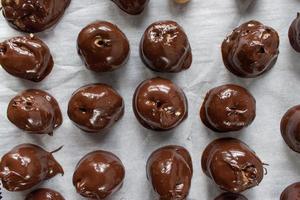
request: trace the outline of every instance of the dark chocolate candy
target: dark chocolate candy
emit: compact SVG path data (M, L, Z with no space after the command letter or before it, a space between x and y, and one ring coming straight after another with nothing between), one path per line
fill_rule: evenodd
M229 193L224 193L215 198L215 200L248 200L247 198L240 194L235 193L231 193L227 192Z
M36 190L35 190L28 194L25 200L65 200L63 196L59 193L53 190L46 188L41 188Z
M148 5L149 1L150 0L112 0L118 7L127 13L132 15L136 15L141 13L145 8Z
M300 182L295 183L290 185L281 193L280 200L299 200L300 198Z
M300 36L299 38L300 32L300 14L298 13L297 12L297 17L295 18L290 26L288 34L289 39L291 46L296 50L294 51L300 52Z

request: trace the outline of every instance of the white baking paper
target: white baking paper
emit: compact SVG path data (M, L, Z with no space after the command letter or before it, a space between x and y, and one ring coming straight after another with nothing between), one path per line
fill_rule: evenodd
M64 177L58 176L38 186L52 188L62 193L66 200L79 200L84 199L76 193L72 183L72 177L75 166L82 156L91 151L101 149L111 151L120 157L126 167L126 177L122 189L110 198L113 200L154 200L151 187L146 178L145 166L149 154L159 147L170 144L182 145L188 149L192 155L194 167L194 176L188 200L213 200L221 191L202 173L200 162L202 152L208 143L217 137L233 136L241 139L252 147L264 162L269 164L267 174L261 184L245 193L250 200L278 200L281 192L287 185L300 180L300 157L286 146L281 137L279 127L281 118L287 109L300 103L300 55L290 47L287 36L288 28L300 6L300 0L193 0L185 6L176 5L170 0L152 0L146 10L140 16L131 16L126 14L109 0L72 0L71 4L60 23L54 28L38 35L49 45L55 60L55 66L51 74L42 83L33 83L15 78L0 69L0 107L1 111L0 126L0 155L4 154L16 145L23 143L32 143L40 145L50 151L64 144L63 149L55 154L56 159L61 163L65 171ZM281 40L279 57L276 66L265 75L255 79L241 79L231 74L225 69L221 58L220 47L223 39L233 28L250 19L256 19L274 28L279 32ZM174 130L164 133L156 132L145 129L137 121L133 113L131 103L134 90L141 81L158 75L171 79L185 90L189 103L189 117L184 123ZM143 65L139 56L139 41L146 27L156 20L175 20L184 27L192 45L194 59L192 67L187 71L176 74L159 74L151 71ZM126 103L126 111L124 117L108 132L104 135L91 135L82 132L71 123L66 113L68 101L73 91L84 85L99 82L108 83L120 92ZM257 117L252 125L239 133L226 134L215 133L207 129L201 122L199 116L199 109L206 92L211 88L226 83L234 83L242 85L248 88L257 99ZM76 41L79 31L89 23L96 20L107 20L116 24L125 32L129 39L131 46L131 55L128 64L121 69L111 73L97 74L86 70L76 52ZM56 130L53 137L47 136L31 136L14 127L7 119L6 114L7 105L11 98L21 91L30 88L39 88L47 91L57 98L64 116L64 124ZM1 14L0 21L0 41L22 34L8 26ZM12 193L3 190L3 200L22 200L29 191Z

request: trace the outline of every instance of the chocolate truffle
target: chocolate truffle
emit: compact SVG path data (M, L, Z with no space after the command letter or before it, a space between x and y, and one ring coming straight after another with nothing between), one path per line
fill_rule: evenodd
M150 25L146 30L141 40L140 47L140 55L142 59L146 66L152 70L160 72L170 72L168 73L179 72L187 69L191 66L192 60L192 56L190 44L186 34L180 25L173 21L159 21Z
M82 59L85 63L86 67L91 70L97 72L103 72L112 71L117 69L124 65L127 61L129 56L130 50L129 42L127 38L123 32L115 25L109 22L103 21L97 21L92 23L87 26L80 32L77 40L77 44L78 52Z
M291 108L286 112L281 121L281 134L284 140L289 147L294 151L300 153L300 105L298 105Z
M112 153L104 151L96 151L90 153L83 157L77 165L75 172L73 176L73 184L76 188L78 193L84 197L92 199L103 200L114 193L118 191L122 186L125 174L125 170L123 165L120 159Z
M50 152L48 152L36 145L30 144L22 144L15 147L10 151L2 157L0 164L0 179L4 187L5 188L10 191L21 191L29 189L45 180L49 179L53 177L58 174L64 174L63 170L59 163L56 161L52 154L60 149Z
M89 132L99 132L110 127L123 116L124 110L124 103L122 98L114 89L109 86L105 84L92 84L80 88L73 94L69 102L68 109L68 113L69 117L74 123L78 127L84 131Z
M52 135L54 129L58 128L62 123L62 115L58 104L56 100L51 95L44 91L35 89L30 89L24 91L20 93L10 101L7 111L7 116L10 121L16 126L21 129L31 134L45 134Z
M184 93L181 88L180 88L169 80L157 77L142 82L138 87L135 92L133 99L133 109L137 119L146 128L160 131L164 131L169 130L177 126L187 117L188 113L188 105L186 97Z
M52 26L57 23L64 13L69 4L71 0L1 0L3 14L4 16L11 26L21 31L33 33L36 32L40 32L51 27Z
M127 13L133 15L137 15L141 13L145 8L148 5L149 1L150 0L112 0L118 7Z
M36 36L31 34L27 36L15 37L0 43L0 65L10 74L17 77L28 80L36 82L42 81L52 70L53 66L53 61L52 56L48 47L45 43Z
M300 23L299 25L300 19L300 15L298 12L297 15L296 19L294 19L294 20L290 26L288 34L290 43L292 47L293 47L295 51L300 52L300 36L299 38L300 32Z
M65 200L63 196L59 193L53 190L45 188L41 188L36 190L35 190L28 194L25 200Z
M280 200L298 200L300 196L300 182L298 182L288 186L282 193L280 197Z
M180 146L166 146L159 149L152 153L148 160L147 165L147 174L148 180L152 183L154 191L158 194L161 200L185 200L187 197L190 189L193 172L192 160L190 155L188 151L184 148Z
M224 193L215 198L215 200L248 200L247 198L240 194L232 193Z
M224 132L237 131L242 129L248 126L252 123L255 118L256 114L256 102L253 96L244 88L238 85L228 84L229 85L224 85L211 89L207 94L202 105L200 112L200 116L203 123L209 128L214 131L220 132Z
M222 54L224 63L227 69L234 74L240 77L249 78L253 78L259 76L267 71L272 68L276 61L279 53L279 37L277 32L273 28L266 26L261 23L257 21L249 21L234 29L232 33L225 39L222 45Z
M203 171L206 175L210 178L222 189L229 192L235 193L239 193L258 185L262 180L264 175L264 171L263 164L260 159L256 156L255 152L248 147L247 145L239 140L231 138L223 138L214 141L208 145L203 153L201 162Z

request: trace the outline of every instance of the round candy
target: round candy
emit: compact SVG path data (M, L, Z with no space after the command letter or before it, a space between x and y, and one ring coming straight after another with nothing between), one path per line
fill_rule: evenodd
M136 116L140 123L145 127L150 129L163 131L172 129L179 125L188 115L188 106L186 97L183 91L177 86L169 80L161 78L154 78L142 82L138 87L135 92L133 99L133 109Z
M298 200L300 195L300 182L295 183L290 185L281 193L280 200Z
M86 67L91 70L97 72L103 72L112 71L117 69L124 65L127 61L129 56L130 50L129 42L127 38L123 32L115 25L109 22L103 21L97 21L92 23L87 26L80 32L78 36L77 43L78 52L82 59L85 63Z
M148 5L149 1L150 0L112 0L118 7L127 13L133 15L137 15L141 13L145 8Z
M299 22L300 18L300 14L298 13L297 12L297 17L295 18L290 26L288 34L290 43L292 47L293 47L295 51L300 52L300 40L299 36L300 32L300 26Z
M41 188L36 190L35 190L28 194L25 200L65 200L63 196L59 193L53 190L45 188Z

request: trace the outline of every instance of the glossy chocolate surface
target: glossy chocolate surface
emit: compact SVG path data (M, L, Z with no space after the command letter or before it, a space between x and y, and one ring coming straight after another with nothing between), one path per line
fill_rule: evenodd
M203 172L209 177L222 189L229 192L235 193L239 193L258 185L262 180L264 175L264 171L263 164L257 156L254 151L249 148L246 144L239 140L231 138L223 138L214 141L208 145L203 153L201 162L202 166Z
M35 190L28 194L25 200L65 200L63 196L59 193L53 190L46 188L41 188L36 190Z
M294 151L300 153L300 104L289 109L282 118L281 123L281 134L284 140L289 147Z
M135 92L133 100L133 109L136 116L140 123L145 127L150 129L162 131L171 129L177 126L187 117L188 113L188 105L186 97L182 89L177 86L169 80L162 78L157 77L157 78L150 79L142 82L138 87Z
M53 177L58 174L63 174L64 172L62 168L52 155L56 151L52 152L48 152L36 145L30 144L22 144L15 147L10 151L2 157L0 165L0 179L5 189L12 191L21 191L29 189L45 180L49 179Z
M232 193L224 193L215 198L215 200L248 200L247 198L240 194Z
M11 100L8 106L7 112L7 116L10 121L16 126L21 129L31 134L47 134L52 135L54 129L58 128L62 123L62 115L58 104L56 100L51 95L44 91L35 89L30 89L24 91L20 93Z
M298 13L297 12L297 17L295 18L290 26L288 34L289 40L291 45L294 49L295 51L300 52L300 39L299 34L300 36L300 14Z
M203 123L209 128L215 131L220 132L238 131L248 126L252 123L255 118L256 114L256 102L253 96L244 88L238 85L228 84L229 85L224 85L211 89L207 94L202 105L200 112L200 116Z
M159 21L150 25L146 30L141 40L140 47L140 55L143 61L147 67L155 71L162 72L179 72L187 69L191 66L192 62L192 58L191 47L188 39L186 34L180 25L173 21Z
M185 200L187 197L190 189L193 172L192 160L190 155L188 151L184 148L180 146L166 146L159 149L152 153L148 160L147 165L147 175L148 179L152 184L154 190L159 196L161 200Z
M299 200L300 198L300 182L298 182L290 185L281 193L280 200Z
M123 165L120 159L112 153L104 151L95 151L90 153L83 157L77 165L75 172L73 176L73 184L76 188L78 193L87 198L101 200L103 200L119 190L122 186L125 175L125 170Z
M136 15L141 13L145 8L148 5L149 1L150 0L112 0L118 7L127 13L132 15Z
M224 41L222 45L222 50L223 60L226 67L229 71L238 76L247 78L251 78L259 76L267 71L272 68L276 61L279 53L278 46L279 48L279 36L277 32L272 28L264 25L257 21L250 21L241 25L235 29L233 31Z
M3 14L4 16L11 26L19 30L32 33L36 32L40 32L51 27L52 26L57 23L64 13L69 4L71 0L1 0Z
M53 61L52 56L48 47L45 43L36 36L32 35L24 36L16 37L12 38L0 43L0 65L10 74L17 77L28 80L36 82L42 81L52 70L53 66Z
M105 84L91 84L83 87L77 90L72 96L69 102L68 109L68 113L69 117L74 123L78 127L84 131L89 132L98 132L105 129L109 128L117 121L123 116L124 110L124 103L122 98L114 89L109 86Z
M80 32L77 40L77 44L78 52L82 59L85 63L86 67L91 70L97 72L103 72L112 71L117 69L124 65L127 61L130 53L130 49L129 42L125 34L115 25L109 22L103 21L97 21L92 23L87 26Z

